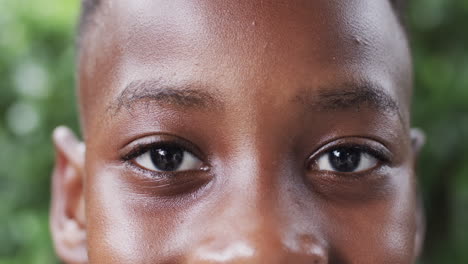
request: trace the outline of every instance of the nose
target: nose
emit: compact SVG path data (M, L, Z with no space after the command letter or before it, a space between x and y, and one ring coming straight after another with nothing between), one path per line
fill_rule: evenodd
M238 239L232 238L231 239L222 237L205 240L192 251L188 258L187 263L203 264L228 263L261 263L278 264L282 263L313 264L324 264L328 263L328 257L325 248L317 241L313 237L306 235L298 237L296 241L282 241L281 239L272 237L271 234L252 234L251 238Z
M284 217L284 213L279 213L272 204L259 201L253 202L252 207L246 206L246 202L232 202L227 210L211 216L211 220L204 223L211 223L202 229L206 231L199 235L200 239L198 243L194 243L187 256L186 263L203 264L228 263L259 263L278 264L282 263L313 264L325 264L329 262L327 245L317 231L303 225L306 221L297 213Z
M201 264L234 263L255 263L280 264L284 263L307 264L327 264L329 260L328 244L323 236L318 214L311 213L318 209L310 202L305 208L300 201L302 196L300 191L296 191L297 183L290 179L295 177L283 177L287 171L277 166L280 162L274 163L270 162L275 158L268 156L248 161L240 159L242 165L234 166L241 169L232 172L227 175L235 175L224 183L224 191L215 198L197 223L197 242L191 244L192 248L186 251L186 263ZM254 157L263 155L250 155Z

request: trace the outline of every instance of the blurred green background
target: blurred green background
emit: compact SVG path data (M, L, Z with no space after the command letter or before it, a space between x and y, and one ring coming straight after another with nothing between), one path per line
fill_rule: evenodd
M50 174L53 164L53 151L50 137L52 129L62 123L78 131L74 92L74 35L79 6L79 0L0 0L0 264L17 264L34 263L41 264L58 263L54 255L50 240L48 220ZM427 134L427 144L423 151L419 169L427 215L427 233L425 254L421 262L426 264L439 263L468 264L468 0L412 0L409 6L408 21L415 60L415 78L416 92L413 108L413 125L424 129Z

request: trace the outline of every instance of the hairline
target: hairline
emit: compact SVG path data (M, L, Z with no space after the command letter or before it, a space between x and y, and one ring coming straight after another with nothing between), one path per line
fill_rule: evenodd
M85 36L89 30L89 26L93 20L97 12L102 5L102 0L81 0L81 8L78 25L77 33L77 38L76 45L77 53L80 53L82 43L85 39L84 35ZM405 18L405 13L407 0L390 0L391 4L396 15L402 28L406 31Z

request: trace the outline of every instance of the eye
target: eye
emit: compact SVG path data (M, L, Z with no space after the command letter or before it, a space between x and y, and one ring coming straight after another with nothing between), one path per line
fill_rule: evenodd
M347 173L359 172L364 171L370 169L374 167L378 164L378 159L371 154L359 148L355 147L338 147L340 148L335 148L320 156L317 162L318 170L323 171L329 171Z
M151 147L149 150L134 158L134 163L143 168L151 171L166 172L178 172L183 171L198 170L202 169L203 164L201 160L191 153L182 147L175 144L164 144L159 146Z

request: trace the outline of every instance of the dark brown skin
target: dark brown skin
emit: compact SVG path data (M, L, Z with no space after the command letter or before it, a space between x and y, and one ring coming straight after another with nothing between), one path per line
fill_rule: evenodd
M420 251L423 229L421 211L417 201L414 165L423 136L415 130L410 130L409 111L411 92L411 59L405 35L389 2L385 0L210 1L155 1L151 0L131 1L104 1L87 33L81 53L79 71L81 110L85 140L82 144L65 128L58 128L54 134L57 156L53 190L51 225L57 254L67 263L329 263L413 263ZM141 164L141 157L162 141L180 145L198 161L195 167L182 171L162 172L152 171ZM323 168L323 158L339 146L358 148L375 162L368 168L355 172L339 172Z

